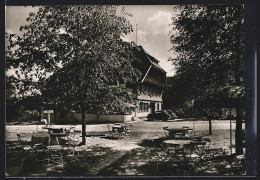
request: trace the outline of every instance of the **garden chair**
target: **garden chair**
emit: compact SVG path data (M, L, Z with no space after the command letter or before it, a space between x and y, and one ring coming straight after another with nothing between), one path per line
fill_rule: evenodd
M17 138L19 147L23 150L24 145L21 139L21 135L19 134L17 134Z
M79 153L79 152L77 148L76 148L79 143L79 140L81 136L81 131L79 130L68 131L70 130L66 131L69 133L69 138L66 138L68 139L62 142L61 140L61 145L64 147L62 148L66 147L68 151L69 155L71 152L74 156L76 154L73 152L77 152L78 155Z
M31 149L30 146L27 145L26 142L23 141L21 135L19 134L17 134L17 138L19 147L22 151L29 150Z
M134 125L133 124L129 124L128 126L128 130L126 132L127 135L130 135L134 130Z
M194 152L196 156L197 154L196 158L197 158L198 165L200 165L200 161L201 162L209 157L210 157L209 149L211 144L211 143L210 139L206 138L204 139L200 139L197 141L192 141L191 144L192 145L195 147Z
M163 127L164 135L167 137L169 135L168 126L167 127Z
M107 130L109 134L110 137L115 137L115 134L113 130L112 131L112 126L109 124L107 124Z
M76 130L73 128L71 128L68 130L65 129L65 131L67 134L67 140L70 141L78 141L80 137L81 133L81 131L80 130Z
M66 129L65 127L64 132L67 134L66 139L68 141L69 141L73 139L74 137L74 129L69 128L71 129Z
M122 135L130 135L130 128L131 127L127 126L122 127L124 128L124 132L123 130Z
M32 147L32 152L34 159L38 162L45 162L47 158L47 145L43 143L39 143L37 144L33 144Z
M115 123L115 124L111 126L110 124L107 124L107 128L108 130L109 136L113 138L120 139L122 136L123 130L118 130L122 128L118 127L121 126L120 123ZM114 127L119 126L116 128Z
M46 158L48 165L50 162L54 162L54 163L58 161L56 160L60 160L63 165L63 147L60 145L50 145L48 146L47 147L47 158Z
M118 137L119 139L124 137L126 135L129 128L125 127L122 127L114 130L117 131L118 135Z
M17 138L19 147L22 151L23 155L21 155L25 158L22 159L21 166L23 166L24 162L25 161L27 160L25 159L31 158L31 156L36 159L37 159L34 153L34 149L31 146L26 143L26 141L23 141L22 138L21 134L17 134Z
M81 131L79 130L74 130L74 134L73 141L78 142L79 142L79 140L81 136Z
M31 144L33 159L38 162L46 162L47 158L47 146L49 145L50 141L49 137L47 136L41 137L37 137L37 135L47 135L46 132L42 131L38 131L37 133L33 132L31 132L32 135Z
M129 131L131 131L132 132L134 128L134 126L135 125L131 124L129 126Z
M193 131L193 129L191 128L186 129L188 130L187 136L192 135Z
M69 131L74 131L76 127L75 125L70 125Z
M128 135L132 132L134 127L133 124L125 124L127 125L123 126L125 129L125 135Z

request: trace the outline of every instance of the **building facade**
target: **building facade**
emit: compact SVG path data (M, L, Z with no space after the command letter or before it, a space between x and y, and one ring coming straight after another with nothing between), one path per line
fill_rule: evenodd
M135 52L137 56L137 59L135 63L134 61L134 66L139 70L141 71L142 76L138 84L136 85L134 90L136 94L136 103L137 101L136 107L133 113L135 117L145 117L149 114L162 109L162 94L166 86L166 71L159 65L159 61L148 53L142 46L136 46L135 48Z

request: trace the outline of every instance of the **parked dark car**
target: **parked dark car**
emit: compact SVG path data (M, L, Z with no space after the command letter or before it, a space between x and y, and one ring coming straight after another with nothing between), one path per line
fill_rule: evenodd
M172 110L166 110L167 112L171 117L171 119L176 119L177 117L177 115L175 113L174 114Z
M157 111L154 113L150 114L149 113L147 117L148 119L149 120L159 120L168 121L166 120L171 119L171 115L166 111L164 110L160 110L162 111Z

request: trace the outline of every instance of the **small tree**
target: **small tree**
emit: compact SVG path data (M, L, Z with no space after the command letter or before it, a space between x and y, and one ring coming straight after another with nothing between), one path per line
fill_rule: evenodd
M24 32L22 36L11 34L8 36L10 44L7 51L6 69L10 69L12 67L19 68L26 78L21 81L20 89L20 93L24 93L30 91L30 93L41 93L49 102L56 103L64 102L66 106L80 109L82 116L82 144L85 144L86 126L85 112L95 109L100 110L99 106L106 106L110 103L104 101L106 95L101 93L104 91L113 90L113 86L122 84L121 90L126 91L125 85L133 83L138 79L137 72L132 66L131 51L130 46L119 37L132 31L132 27L125 16L132 16L125 12L124 8L120 11L117 6L45 6L39 8L37 14L31 13L27 20L31 24L20 27L20 30ZM32 83L36 77L38 83ZM127 101L126 97L122 96L123 101ZM36 89L41 91L32 91ZM99 101L102 96L102 102ZM19 76L18 70L17 75Z

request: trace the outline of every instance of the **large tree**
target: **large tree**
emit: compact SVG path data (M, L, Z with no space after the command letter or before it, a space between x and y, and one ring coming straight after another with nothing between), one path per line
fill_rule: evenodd
M118 6L41 6L36 14L31 13L27 20L30 24L21 27L22 36L11 34L8 36L10 44L7 51L6 69L15 68L20 70L21 74L17 70L17 76L21 79L20 86L20 93L24 94L29 91L32 96L35 93L39 93L51 103L63 103L73 108L77 108L81 111L82 117L82 144L85 144L86 126L85 112L98 107L97 111L101 111L101 106L107 106L110 93L104 94L104 92L126 92L119 96L114 96L114 101L109 105L116 106L120 103L129 101L126 85L135 83L138 78L138 72L132 67L131 47L126 43L121 40L121 36L132 31L132 27L126 17L132 15L125 12L124 9L119 10ZM23 73L24 77L19 76Z
M185 83L189 85L186 90L189 98L194 99L205 96L207 94L223 86L243 86L245 74L244 71L245 63L243 55L244 47L244 43L243 24L244 20L243 15L244 9L242 5L234 5L230 6L218 5L186 5L182 6L176 6L175 9L178 13L177 17L172 17L173 33L170 38L171 43L173 44L172 50L176 58L169 59L174 63L178 75L175 75ZM237 103L236 108L236 153L238 154L242 154L242 127L241 104Z

